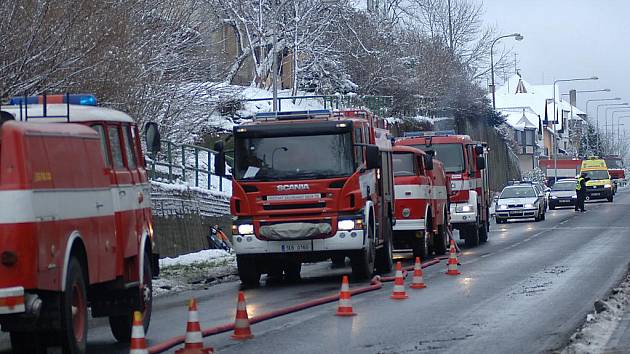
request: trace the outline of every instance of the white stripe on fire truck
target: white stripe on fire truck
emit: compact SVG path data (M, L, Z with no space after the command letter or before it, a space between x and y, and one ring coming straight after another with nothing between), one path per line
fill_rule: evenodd
M395 185L395 199L401 200L406 199L432 199L443 200L447 199L447 192L445 186L414 185Z
M121 212L149 208L151 204L148 184L146 185L132 185L113 188L91 189L58 189L36 190L20 190L0 191L0 200L11 208L0 208L0 224L38 222L56 220L64 220L105 216L111 215L115 212ZM143 193L143 201L139 203L139 193Z
M451 190L456 191L467 190L474 189L482 187L483 182L481 178L474 178L476 179L464 180L452 180L451 183Z

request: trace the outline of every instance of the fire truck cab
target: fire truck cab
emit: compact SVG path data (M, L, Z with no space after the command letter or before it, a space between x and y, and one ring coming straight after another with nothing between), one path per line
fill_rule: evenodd
M44 97L20 97L0 107L3 119L0 126L0 257L0 323L2 330L10 332L13 353L40 353L50 346L62 346L64 353L85 353L88 328L88 306L93 317L108 317L113 336L120 341L127 342L131 339L131 315L134 310L144 311L145 330L149 324L152 306L152 278L157 272L150 205L150 190L137 127L129 116L118 111L97 107L94 95L63 95Z
M424 259L434 251L438 255L445 255L449 241L448 231L449 219L448 192L448 183L442 163L420 149L407 146L394 146L393 162L394 170L396 213L396 223L394 227L394 250L411 249L415 257L419 256Z
M435 158L441 161L451 184L450 205L450 214L452 227L459 230L460 238L464 239L468 247L474 247L487 240L489 228L489 219L490 195L488 173L486 166L487 151L485 143L474 141L467 135L457 135L452 132L407 132L404 137L398 139L396 145L412 146L433 154Z
M349 110L337 111L319 110L296 112L278 112L258 114L252 122L234 128L235 160L231 209L233 217L233 244L236 252L239 275L245 285L258 286L261 274L282 275L290 279L298 279L302 262L320 261L337 257L350 257L353 274L356 278L369 278L376 267L385 272L390 271L392 264L392 248L391 239L394 208L394 194L390 139L382 121L366 110ZM214 146L219 152L218 162L223 160L221 146Z

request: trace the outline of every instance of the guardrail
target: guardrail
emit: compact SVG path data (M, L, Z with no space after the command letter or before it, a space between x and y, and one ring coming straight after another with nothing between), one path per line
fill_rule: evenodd
M200 146L188 144L179 144L166 140L162 142L162 151L155 156L147 155L147 162L149 169L149 175L152 180L166 180L170 183L181 181L185 182L192 186L208 189L216 189L221 192L224 191L224 183L231 183L227 179L217 176L214 172L214 156L218 153L211 149ZM233 164L232 158L225 156L229 166Z

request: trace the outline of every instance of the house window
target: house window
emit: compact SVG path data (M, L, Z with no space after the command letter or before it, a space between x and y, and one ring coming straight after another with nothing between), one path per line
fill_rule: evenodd
M534 138L535 134L535 130L526 130L523 132L525 135L525 145L527 146L531 146L535 145L535 140Z

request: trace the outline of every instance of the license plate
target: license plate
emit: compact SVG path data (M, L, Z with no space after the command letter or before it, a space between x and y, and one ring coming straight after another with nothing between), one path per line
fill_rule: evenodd
M568 200L560 200L560 203L565 204L567 204L571 202Z
M304 194L282 195L271 195L267 196L267 200L270 201L277 201L296 200L300 200L317 199L321 198L321 196L318 192L313 194Z
M283 244L281 244L281 252L296 252L311 251L312 249L312 245L311 241L306 241L302 242L294 242Z
M602 194L600 193L591 193L591 196L596 197L594 196L599 196Z

